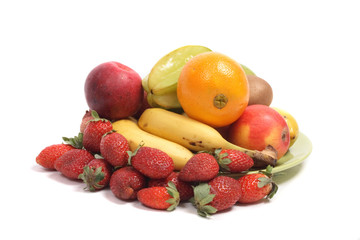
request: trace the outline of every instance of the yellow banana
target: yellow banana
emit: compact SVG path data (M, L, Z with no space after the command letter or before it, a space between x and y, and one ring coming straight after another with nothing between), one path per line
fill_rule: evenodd
M161 150L168 154L173 160L175 166L175 170L181 170L186 163L193 155L191 151L182 146L178 144L165 139L154 135L140 129L136 122L132 120L128 119L124 119L116 121L112 124L114 130L123 135L129 142L131 151L133 151L138 147L141 142L143 142L145 146L156 148Z
M205 124L185 116L159 108L150 108L145 110L138 121L139 127L145 131L174 142L194 151L212 151L218 148L229 149L236 149L246 153L256 161L254 166L275 165L277 159L276 154L276 150L270 146L263 151L251 150L240 147L225 140L217 130Z

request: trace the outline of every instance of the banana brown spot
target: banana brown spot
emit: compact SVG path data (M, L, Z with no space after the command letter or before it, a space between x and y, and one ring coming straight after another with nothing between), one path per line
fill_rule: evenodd
M184 137L181 138L189 143L189 145L196 146L203 148L204 148L204 145L202 145L202 141L201 140L197 141L191 141L191 140Z

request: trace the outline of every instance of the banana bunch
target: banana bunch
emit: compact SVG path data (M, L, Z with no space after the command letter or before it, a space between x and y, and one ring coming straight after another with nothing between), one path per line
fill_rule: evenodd
M152 134L140 129L135 119L122 119L112 123L113 129L117 132L121 134L128 140L130 147L130 151L135 151L141 143L145 146L156 148L161 150L168 154L174 161L174 166L176 170L181 170L189 159L193 156L193 153L188 149L181 145Z
M276 150L270 147L262 151L252 150L246 149L235 145L225 140L217 130L205 124L189 118L183 115L160 108L149 108L144 111L138 121L127 119L119 120L113 123L113 129L123 135L129 141L132 152L142 143L146 146L157 148L167 153L174 161L176 170L181 170L194 153L200 151L213 151L218 148L231 149L236 149L244 152L254 159L255 167L261 167L269 165L275 166L277 159Z
M144 89L147 93L147 98L149 105L153 107L157 107L167 109L181 109L181 106L177 98L177 83L182 69L186 62L195 56L201 53L212 51L205 47L197 45L186 45L188 46L181 47L169 53L160 59L154 66L150 72L142 81L142 85Z

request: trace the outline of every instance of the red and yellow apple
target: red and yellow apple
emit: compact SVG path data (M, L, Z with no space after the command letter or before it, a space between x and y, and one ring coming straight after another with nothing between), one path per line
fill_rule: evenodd
M230 127L228 140L234 144L249 149L263 151L269 144L276 149L278 159L280 159L288 150L290 142L289 128L283 117L275 110L265 105L250 105L245 110L238 120L233 123Z
M87 103L90 109L95 111L102 117L111 120L116 120L134 115L140 108L142 104L144 96L144 92L139 74L132 69L120 63L112 61L113 62L106 62L99 65L92 70L87 77L85 84L85 95Z

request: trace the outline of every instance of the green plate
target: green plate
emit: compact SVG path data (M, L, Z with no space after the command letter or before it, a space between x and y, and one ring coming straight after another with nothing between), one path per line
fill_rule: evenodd
M272 169L272 173L278 173L288 169L296 166L303 162L310 154L312 151L312 144L308 137L302 133L300 132L298 138L295 143L291 146L288 152L281 158L277 161L277 165ZM244 175L244 173L235 174L237 173L235 173L231 174L225 173L222 175L226 175L234 177L238 177ZM262 170L251 171L247 172L247 174L252 173L256 173L266 169L262 169Z

